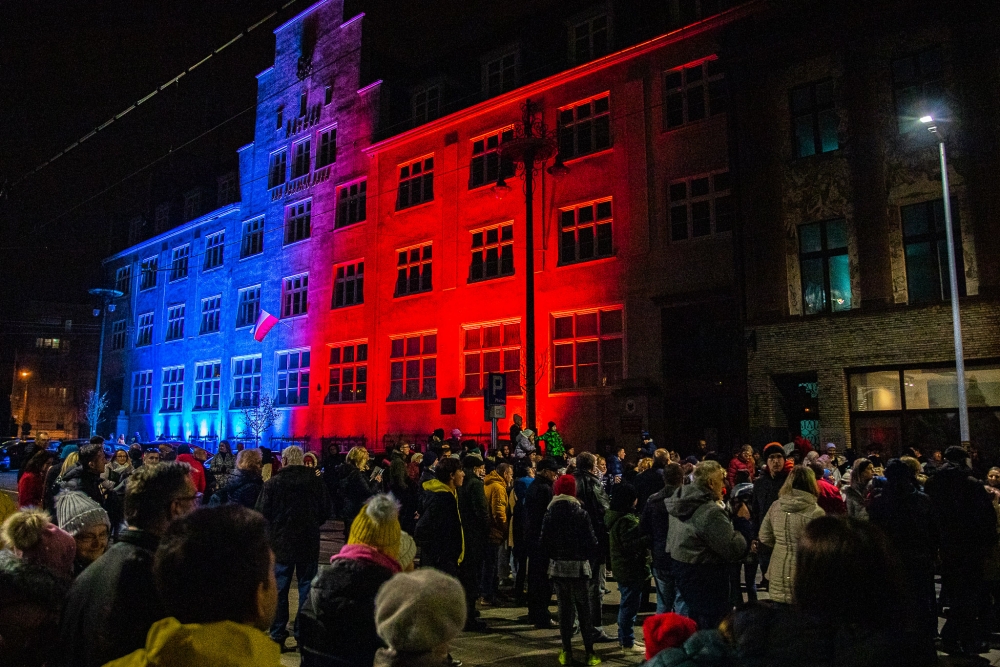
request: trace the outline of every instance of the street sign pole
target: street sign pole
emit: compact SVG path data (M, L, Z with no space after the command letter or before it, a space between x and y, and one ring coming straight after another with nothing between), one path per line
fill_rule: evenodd
M505 375L501 373L488 373L486 386L484 390L484 421L491 421L491 446L493 453L497 451L498 430L497 425L498 419L503 419L506 415L505 409L506 397Z

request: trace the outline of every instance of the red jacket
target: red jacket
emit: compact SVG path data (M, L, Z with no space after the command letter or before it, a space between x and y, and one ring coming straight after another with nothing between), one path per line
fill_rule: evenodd
M20 508L31 506L41 508L43 503L44 481L38 473L29 472L24 474L18 484L18 503Z
M735 484L736 475L743 470L749 474L749 481L754 482L756 475L755 465L749 465L741 460L739 457L733 457L728 468L728 485L731 490Z
M191 474L192 480L196 488L199 493L204 493L205 487L205 473L203 464L190 454L179 454L176 459L177 461L189 464L192 470Z
M819 492L817 503L828 515L847 515L847 507L839 490L834 485L822 478L817 480Z

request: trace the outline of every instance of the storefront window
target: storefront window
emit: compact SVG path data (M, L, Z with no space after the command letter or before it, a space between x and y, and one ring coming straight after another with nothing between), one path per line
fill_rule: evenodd
M901 410L899 370L891 371L877 371L851 374L849 380L849 386L851 406L852 411L876 411Z

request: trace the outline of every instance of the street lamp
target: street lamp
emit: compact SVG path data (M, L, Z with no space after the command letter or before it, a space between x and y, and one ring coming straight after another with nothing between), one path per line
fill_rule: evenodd
M88 289L88 293L101 299L101 308L94 308L94 316L100 315L101 319L101 326L100 339L98 348L99 352L95 388L95 396L98 397L101 395L100 389L106 317L107 312L114 312L115 308L114 299L122 296L123 292L115 289L99 288ZM97 428L96 423L91 428Z
M28 395L29 383L28 379L31 375L30 371L22 370L19 374L24 382L24 392L22 405L21 424L21 430L24 437L28 435L24 430L24 426L28 415Z
M938 141L944 209L950 288L951 306L952 310L954 347L956 359L956 375L959 407L960 437L963 446L968 447L970 443L968 408L966 392L963 344L961 327L955 250L946 151L944 137L940 132L932 115L924 115L919 119Z
M536 170L540 170L548 159L557 154L557 142L540 118L540 108L528 98L522 106L522 120L514 126L514 137L502 143L499 149L501 156L519 165L524 179L526 259L525 266L526 297L525 318L526 350L525 394L527 427L538 433L535 427L536 417L534 263L533 212L534 178ZM499 198L510 191L510 187L504 182L502 171L493 192ZM568 170L557 157L556 166L558 170L549 172L555 177L565 174Z

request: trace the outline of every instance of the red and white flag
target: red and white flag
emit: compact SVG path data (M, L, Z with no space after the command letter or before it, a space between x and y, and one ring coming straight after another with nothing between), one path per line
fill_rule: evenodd
M261 310L252 331L254 339L259 342L262 342L269 331L278 323L279 319L265 310Z

